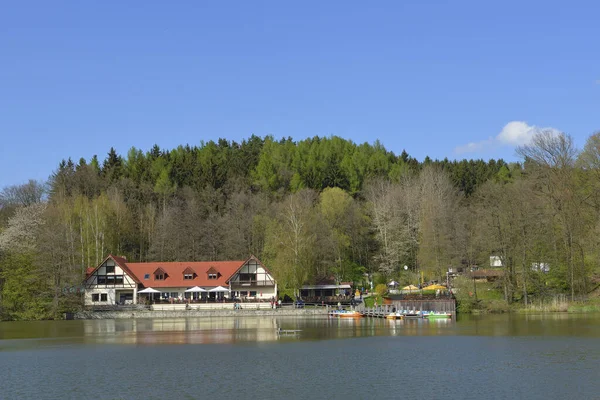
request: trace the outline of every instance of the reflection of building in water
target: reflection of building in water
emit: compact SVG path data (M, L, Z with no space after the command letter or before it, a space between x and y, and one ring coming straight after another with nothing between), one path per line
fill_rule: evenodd
M277 324L275 318L194 318L111 320L84 320L84 330L86 337L95 342L131 344L182 344L219 343L231 343L247 341L272 341L277 340Z

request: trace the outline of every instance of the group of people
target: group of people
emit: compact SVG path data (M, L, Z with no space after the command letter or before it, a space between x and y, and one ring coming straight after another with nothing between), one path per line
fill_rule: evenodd
M273 296L270 301L271 308L273 309L280 308L281 306L281 299L277 299L277 301Z

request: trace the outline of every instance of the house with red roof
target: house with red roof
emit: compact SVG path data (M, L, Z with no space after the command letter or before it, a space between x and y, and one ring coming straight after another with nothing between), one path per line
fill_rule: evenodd
M253 255L248 260L232 261L170 262L129 262L123 257L108 255L97 267L88 269L85 281L85 305L101 305L136 304L140 301L156 303L211 302L230 300L235 298L247 300L267 300L277 296L277 283L264 265Z

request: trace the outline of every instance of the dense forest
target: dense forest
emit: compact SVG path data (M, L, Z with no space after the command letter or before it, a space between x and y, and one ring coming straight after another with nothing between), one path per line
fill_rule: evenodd
M135 261L214 260L245 259L253 253L273 272L281 287L292 290L326 276L341 281L365 282L365 275L381 283L390 278L415 284L418 278L444 280L449 267L488 267L491 254L500 258L504 272L500 284L507 304L560 293L576 298L590 293L598 268L598 235L600 228L600 133L591 136L582 151L577 150L570 135L541 132L526 146L517 149L524 162L508 164L501 160L425 160L421 163L404 152L397 156L379 143L357 144L339 137L313 138L300 141L253 136L239 144L225 139L167 150L156 145L147 152L134 148L121 156L112 147L104 159L63 160L47 181L5 187L0 194L0 316L5 319L49 319L78 304L79 296L68 289L81 284L87 266L96 266L109 252Z

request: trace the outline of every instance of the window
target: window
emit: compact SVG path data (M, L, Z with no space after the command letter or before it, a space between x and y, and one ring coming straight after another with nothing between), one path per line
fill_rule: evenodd
M144 277L145 280L149 280L150 278L150 274L145 274Z
M161 273L155 275L155 280L163 280L165 279L165 275Z
M100 293L100 301L105 302L107 301L107 295L106 293L102 293L101 295Z
M184 274L184 280L192 280L193 278L193 274Z
M258 294L257 293L256 291L250 291L250 297L254 297Z
M122 275L98 275L97 278L97 284L100 285L123 285L124 281L124 276Z
M114 273L115 271L115 266L113 265L106 265L106 271L107 275L109 273Z
M208 279L211 280L216 280L217 278L217 274L215 273L211 273L208 275Z
M92 294L92 302L98 302L99 300L99 294L95 293L96 294Z
M240 273L239 276L239 281L242 282L256 282L256 274L246 273Z

